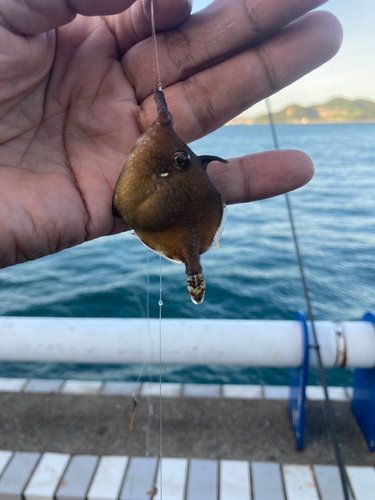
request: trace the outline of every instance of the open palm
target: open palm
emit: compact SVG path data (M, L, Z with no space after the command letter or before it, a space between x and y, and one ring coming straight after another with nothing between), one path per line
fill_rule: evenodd
M23 2L3 1L0 11L0 266L6 266L47 255L94 238L127 229L126 225L111 216L111 202L114 185L130 150L139 136L152 122L156 114L152 96L154 82L148 5L138 0L122 14L99 17L120 12L131 5L132 0L75 0L68 4L61 0L30 0ZM323 2L295 0L255 2L240 0L216 0L212 7L190 17L189 1L155 0L155 8L161 76L168 105L174 119L176 132L187 142L211 132L254 103L290 83L331 57L339 47L341 36L340 27L332 16L322 13L303 14ZM211 166L210 176L229 204L272 196L301 186L311 178L313 167L307 156L296 150L248 156L232 160L230 165Z

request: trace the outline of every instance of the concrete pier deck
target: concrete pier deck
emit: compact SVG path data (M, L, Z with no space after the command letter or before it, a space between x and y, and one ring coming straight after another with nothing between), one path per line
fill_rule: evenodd
M330 465L335 463L333 450L326 427L322 401L311 399L307 401L305 436L305 449L301 452L295 451L293 438L287 413L287 399L279 399L267 398L264 390L261 398L243 399L239 397L189 397L179 388L178 397L162 397L163 435L163 456L223 460L238 460L285 463ZM132 433L128 429L132 403L131 394L113 395L92 389L93 394L76 394L60 392L47 393L29 392L0 392L0 449L4 450L104 455L159 456L159 397L137 395L138 402ZM351 412L349 399L333 402L344 462L348 465L365 466L375 466L375 455L369 452Z

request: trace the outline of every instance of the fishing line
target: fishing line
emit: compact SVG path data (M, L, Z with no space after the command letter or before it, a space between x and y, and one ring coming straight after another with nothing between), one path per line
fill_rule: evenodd
M348 483L339 443L336 423L331 401L329 397L326 378L321 356L320 348L315 327L314 318L308 289L296 230L294 222L293 212L288 193L285 196L288 214L296 253L306 304L308 312L308 317L310 322L313 335L314 344L308 347L315 350L318 363L319 374L325 397L325 407L326 419L329 423L330 435L334 449L337 464L339 469L344 496L345 500L350 500ZM270 126L272 133L275 150L280 150L269 99L265 98Z
M159 256L159 278L160 276L159 285L159 299L158 303L159 307L159 389L160 387L159 396L159 462L159 476L160 500L162 500L162 322L161 324L162 316L162 307L163 303L162 298L162 263L161 256ZM153 63L154 91L158 90L161 91L162 89L160 70L157 47L156 36L154 12L154 0L151 0L151 16L152 34L153 56ZM156 73L158 81L156 87Z
M144 361L138 373L136 384L139 383L145 368L149 363L153 356L154 343L151 335L150 324L150 283L149 260L149 255L147 252L146 275L146 315L148 336L151 349L149 356ZM141 430L146 429L146 444L145 455L149 457L150 451L150 440L151 422L153 414L153 407L150 395L147 393L147 400L148 414L146 426ZM136 397L135 391L132 392L132 407L129 422L129 431L132 432L136 409L138 404ZM149 382L152 382L151 374L148 375Z
M159 303L158 301L159 309L159 386L160 390L159 397L159 411L160 415L159 420L160 424L159 431L159 437L160 441L159 446L159 461L160 495L160 499L162 500L162 307L163 303L162 298L162 261L161 256L159 256L160 264L160 271L159 294Z
M152 338L150 328L150 284L149 261L149 255L147 251L147 259L146 272L147 280L146 303L146 308L147 328L149 340L151 344L151 349L150 358L152 358L153 346ZM142 365L137 378L136 382L138 383L139 382L142 375L145 367L148 362L146 358ZM133 398L135 398L135 393L133 393Z
M162 88L160 73L160 69L158 57L156 38L155 24L154 13L154 0L151 0L151 16L152 34L153 56L153 68L154 88L154 92L156 91L156 87L160 92ZM157 74L158 81L156 86L156 75L156 73Z
M146 305L147 325L147 329L149 341L151 346L151 350L149 360L153 358L154 345L151 333L150 324L150 280L149 259L149 255L147 252L147 286ZM150 454L151 426L153 414L153 406L151 398L148 392L147 397L148 416L146 426L146 448L145 455L149 456ZM142 372L148 362L146 359L143 364L141 372L138 378L138 382ZM152 382L152 378L149 372L149 382Z

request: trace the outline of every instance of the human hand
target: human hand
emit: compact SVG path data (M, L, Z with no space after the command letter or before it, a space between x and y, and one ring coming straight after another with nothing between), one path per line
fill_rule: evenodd
M100 236L113 234L127 229L126 224L113 217L111 210L113 188L129 152L139 136L150 126L156 115L153 99L153 75L149 1L134 0L54 0L30 0L23 2L4 0L0 6L0 265L6 266L47 255ZM161 79L169 110L173 114L176 133L187 143L214 130L253 104L296 80L333 56L341 43L341 27L333 16L324 12L305 13L321 4L323 0L217 0L205 10L191 16L189 0L155 0L155 13ZM277 195L304 185L314 173L310 158L298 151L278 151L232 159L230 165L211 166L209 173L227 203L245 202Z

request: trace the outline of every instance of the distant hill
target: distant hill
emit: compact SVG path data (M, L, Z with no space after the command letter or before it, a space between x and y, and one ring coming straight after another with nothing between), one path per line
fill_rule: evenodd
M301 124L314 123L334 123L375 121L375 103L369 100L360 99L358 100L352 100L341 98L335 98L324 104L319 104L308 107L304 107L294 104L287 107L281 111L273 114L273 118L276 123ZM265 124L269 122L268 115L262 115L252 120L241 118L237 118L228 124Z

